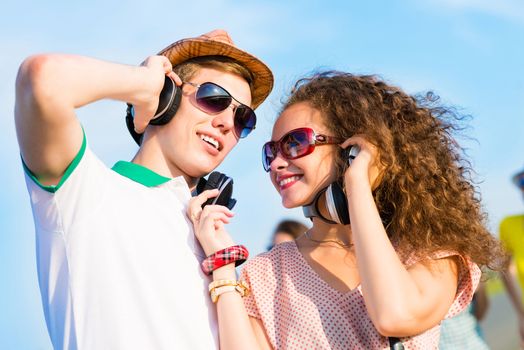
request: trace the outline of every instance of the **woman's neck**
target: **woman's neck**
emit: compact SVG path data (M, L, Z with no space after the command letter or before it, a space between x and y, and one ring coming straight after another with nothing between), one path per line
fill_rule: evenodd
M313 225L307 232L305 236L309 240L314 243L320 244L327 243L334 243L344 247L352 247L352 238L350 225L333 224L325 223L322 219L314 217L313 220Z

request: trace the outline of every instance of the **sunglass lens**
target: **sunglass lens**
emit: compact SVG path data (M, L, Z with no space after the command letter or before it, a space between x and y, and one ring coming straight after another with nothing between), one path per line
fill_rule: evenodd
M209 113L218 113L225 110L231 103L232 99L230 95L224 90L220 86L210 83L205 83L199 87L196 96L196 100L199 106L205 111Z
M271 162L275 159L277 151L274 148L277 146L272 142L268 142L263 146L262 153L262 160L264 169L266 172L270 170L270 166Z
M256 124L256 116L253 110L246 106L241 105L236 108L234 118L234 126L236 135L240 138L244 138L255 128Z
M302 130L295 130L286 135L281 141L281 150L284 156L289 159L295 159L305 155L310 151L310 138L307 132Z

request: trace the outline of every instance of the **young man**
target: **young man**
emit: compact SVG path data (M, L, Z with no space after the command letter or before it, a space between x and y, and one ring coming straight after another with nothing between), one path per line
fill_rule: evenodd
M521 347L524 347L524 243L524 213L523 214L508 216L501 221L499 229L500 238L503 243L516 267L520 290L515 284L512 275L509 270L502 274L502 278L511 301L517 313L520 341ZM513 176L513 181L524 196L524 169Z
M226 31L216 30L203 36L178 41L148 59L138 68L70 55L39 55L28 58L21 65L16 84L16 127L35 221L39 283L48 330L55 349L210 349L218 347L215 310L207 292L208 279L199 268L204 254L194 237L192 226L186 215L186 207L197 180L217 167L236 144L253 129L256 120L253 111L270 93L273 83L272 74L268 67L254 56L235 47ZM76 108L106 98L127 102L133 106L130 131L141 146L132 162L118 162L112 169L108 168L91 152L82 128L74 113ZM181 99L175 117L164 125L148 125L155 115L166 76L172 78L181 89Z

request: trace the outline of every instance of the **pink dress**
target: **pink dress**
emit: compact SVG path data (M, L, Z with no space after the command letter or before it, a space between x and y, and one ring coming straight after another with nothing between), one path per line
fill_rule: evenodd
M346 293L334 289L323 280L309 265L299 251L295 242L285 242L249 261L242 272L241 277L250 286L251 292L244 300L247 311L250 316L261 319L272 346L277 349L389 349L388 339L377 332L366 310L360 286ZM466 259L466 264L460 264L459 281L456 297L445 318L455 316L469 304L479 281L481 273L477 265ZM416 336L401 338L405 349L437 349L440 331L440 325ZM439 254L440 258L453 254Z

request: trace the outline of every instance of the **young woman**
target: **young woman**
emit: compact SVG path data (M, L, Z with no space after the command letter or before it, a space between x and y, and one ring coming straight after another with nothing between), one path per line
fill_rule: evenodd
M498 257L500 247L484 226L484 218L476 191L468 179L470 169L451 133L456 127L454 110L437 106L431 95L417 99L373 76L359 76L338 72L326 72L298 81L275 124L271 140L263 147L263 163L286 208L303 207L312 219L312 227L294 242L285 242L249 261L240 276L245 285L235 281L234 263L213 270L214 284L210 286L216 300L222 348L277 349L386 349L399 340L406 349L432 349L438 347L439 322L462 311L471 300L481 274L479 266L490 266ZM189 210L196 234L208 255L234 244L223 227L234 214L222 206L199 206L218 192L208 191L192 200ZM348 157L351 146L357 155L348 167Z

